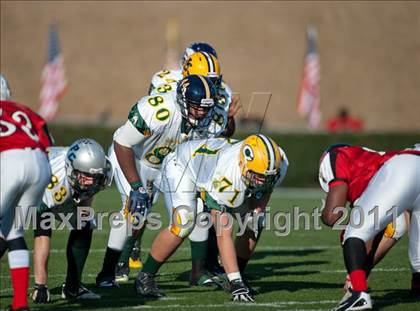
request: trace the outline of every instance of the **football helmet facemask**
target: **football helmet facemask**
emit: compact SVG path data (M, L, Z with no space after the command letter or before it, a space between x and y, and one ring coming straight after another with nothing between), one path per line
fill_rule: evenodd
M177 83L177 102L180 108L181 114L191 127L197 130L203 129L209 126L213 116L217 92L215 87L209 78L199 75L189 75Z

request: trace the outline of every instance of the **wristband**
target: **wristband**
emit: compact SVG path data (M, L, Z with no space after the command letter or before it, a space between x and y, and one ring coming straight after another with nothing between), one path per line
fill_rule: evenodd
M129 183L132 189L132 190L136 190L141 187L142 187L142 182L140 180L133 182Z

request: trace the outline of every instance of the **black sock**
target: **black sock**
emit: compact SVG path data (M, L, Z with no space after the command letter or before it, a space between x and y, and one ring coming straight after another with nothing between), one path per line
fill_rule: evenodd
M149 255L142 269L142 273L143 272L149 273L155 275L158 271L162 265L164 263L157 261L149 252Z
M67 266L66 287L69 291L73 292L77 291L80 285L84 265L88 256L92 238L92 233L93 231L88 228L80 230L72 230L69 236L66 253L67 255Z
M343 246L344 258L347 270L349 273L355 270L363 269L365 264L367 255L366 253L366 249L364 241L358 238L350 238L345 241Z
M98 277L106 277L115 278L115 268L121 255L122 251L120 251L114 250L108 247L107 248L105 254L102 270L101 271L98 275Z
M190 280L193 284L205 271L205 260L203 259L192 259L192 268L190 278Z

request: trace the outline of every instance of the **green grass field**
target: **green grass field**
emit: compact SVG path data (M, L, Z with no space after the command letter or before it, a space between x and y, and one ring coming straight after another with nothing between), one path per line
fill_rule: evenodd
M168 297L158 300L147 300L137 297L133 289L133 281L137 272L132 271L130 282L115 290L98 290L94 288L95 277L101 267L109 230L95 231L91 251L85 267L83 282L90 288L102 295L102 299L95 301L68 301L60 299L60 286L64 280L66 271L65 247L69 231L54 232L49 267L49 284L52 294L52 303L43 307L31 304L31 310L128 310L132 309L173 310L226 310L230 309L269 310L330 310L342 296L342 286L345 274L338 234L324 227L320 230L299 230L292 230L288 236L282 237L277 236L274 230L264 231L256 252L246 271L252 280L251 285L260 291L254 304L234 304L230 302L230 296L221 290L197 287L193 288L188 286L188 273L190 266L190 249L187 240L161 270L157 280ZM420 303L409 299L408 292L411 276L407 254L407 238L403 238L399 243L376 268L370 277L369 283L376 310L420 310ZM291 211L294 206L299 206L301 211L309 211L320 206L322 194L314 190L281 190L274 193L270 205L272 213L277 210ZM109 211L118 210L120 205L119 196L114 187L99 194L94 205L96 211ZM0 304L2 309L11 302L12 292L5 255L0 261L1 269ZM142 258L144 259L153 239L157 232L148 231L143 240ZM28 232L26 236L29 247L32 248L32 232ZM156 209L166 216L160 201Z

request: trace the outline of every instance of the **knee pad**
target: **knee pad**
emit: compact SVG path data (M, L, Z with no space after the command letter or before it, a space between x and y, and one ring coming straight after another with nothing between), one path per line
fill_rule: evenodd
M170 232L179 237L184 238L188 236L192 231L194 227L195 223L195 214L192 208L188 206L184 205L173 209L172 222L170 228Z
M392 222L387 225L385 229L384 236L388 238L392 238L398 241L399 239L403 237L407 230L407 222L405 218L405 213L404 213L400 215L396 218L395 228Z

